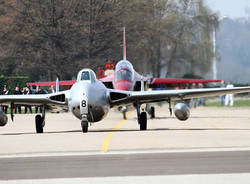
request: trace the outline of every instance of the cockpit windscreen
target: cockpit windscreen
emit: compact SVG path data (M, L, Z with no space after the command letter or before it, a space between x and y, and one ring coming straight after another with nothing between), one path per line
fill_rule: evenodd
M83 71L81 75L81 80L90 80L90 76L88 71Z
M115 77L116 81L124 80L131 81L132 81L132 74L129 70L125 69L123 69L119 70L117 73L116 71L116 76Z

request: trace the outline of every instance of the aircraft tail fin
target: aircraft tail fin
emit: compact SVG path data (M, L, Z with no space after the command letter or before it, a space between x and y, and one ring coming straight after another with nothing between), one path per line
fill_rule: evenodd
M123 27L123 60L126 60L126 34L125 27Z
M59 79L57 77L56 82L56 92L59 92Z

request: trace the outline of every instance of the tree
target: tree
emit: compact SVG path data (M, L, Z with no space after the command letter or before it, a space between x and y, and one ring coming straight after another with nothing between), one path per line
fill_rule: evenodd
M10 75L27 74L34 80L55 80L57 75L62 79L70 79L82 68L88 67L95 70L99 65L103 65L104 61L108 59L119 61L122 57L122 27L126 26L127 34L127 57L133 63L136 70L145 74L150 74L156 76L160 76L163 69L167 70L167 75L172 76L175 74L182 75L186 72L207 72L209 68L213 55L212 51L211 36L212 28L216 23L217 17L203 4L203 0L131 0L107 0L103 1L95 0L63 0L59 1L53 0L18 0L17 3L11 3L3 9L0 3L0 19L2 8L8 15L9 19L2 28L3 34L0 33L0 40L2 52L1 66L0 71Z

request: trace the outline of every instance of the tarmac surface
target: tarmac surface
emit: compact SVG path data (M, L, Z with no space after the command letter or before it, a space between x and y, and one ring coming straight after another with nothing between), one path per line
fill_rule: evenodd
M208 174L239 173L246 173L250 172L250 151L229 151L223 152L202 152L194 153L196 152L182 153L152 153L130 154L95 155L73 156L32 157L30 158L10 158L0 159L0 165L5 167L0 167L0 178L5 180L30 179L59 178L99 177L126 176L178 175L195 174Z
M4 127L0 127L0 182L24 182L40 179L45 183L46 179L56 178L58 182L63 183L69 178L83 178L77 181L87 181L91 183L89 179L106 178L100 182L110 182L115 177L119 183L132 180L143 183L147 181L166 181L178 183L171 175L178 176L178 179L183 178L182 182L186 180L187 175L191 181L197 181L192 179L193 174L199 183L200 181L197 177L205 176L210 183L223 177L222 182L227 178L232 184L232 181L245 178L242 182L250 180L250 132L250 108L211 108L201 107L191 110L191 118L182 123L174 117L169 117L168 106L156 107L156 119L148 121L148 131L140 131L136 119L136 112L130 112L126 121L122 120L122 115L113 109L106 118L90 127L87 134L81 133L80 121L70 113L46 114L46 126L43 134L36 134L34 121L35 115L15 115L15 122L10 122ZM95 179L93 183L99 183ZM214 151L206 151L210 149ZM111 180L107 180L110 176Z

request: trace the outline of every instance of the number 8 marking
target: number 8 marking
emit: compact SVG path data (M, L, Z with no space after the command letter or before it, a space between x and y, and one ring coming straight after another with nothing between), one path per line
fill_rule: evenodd
M86 107L86 102L87 101L83 100L81 105L83 106L81 107Z

